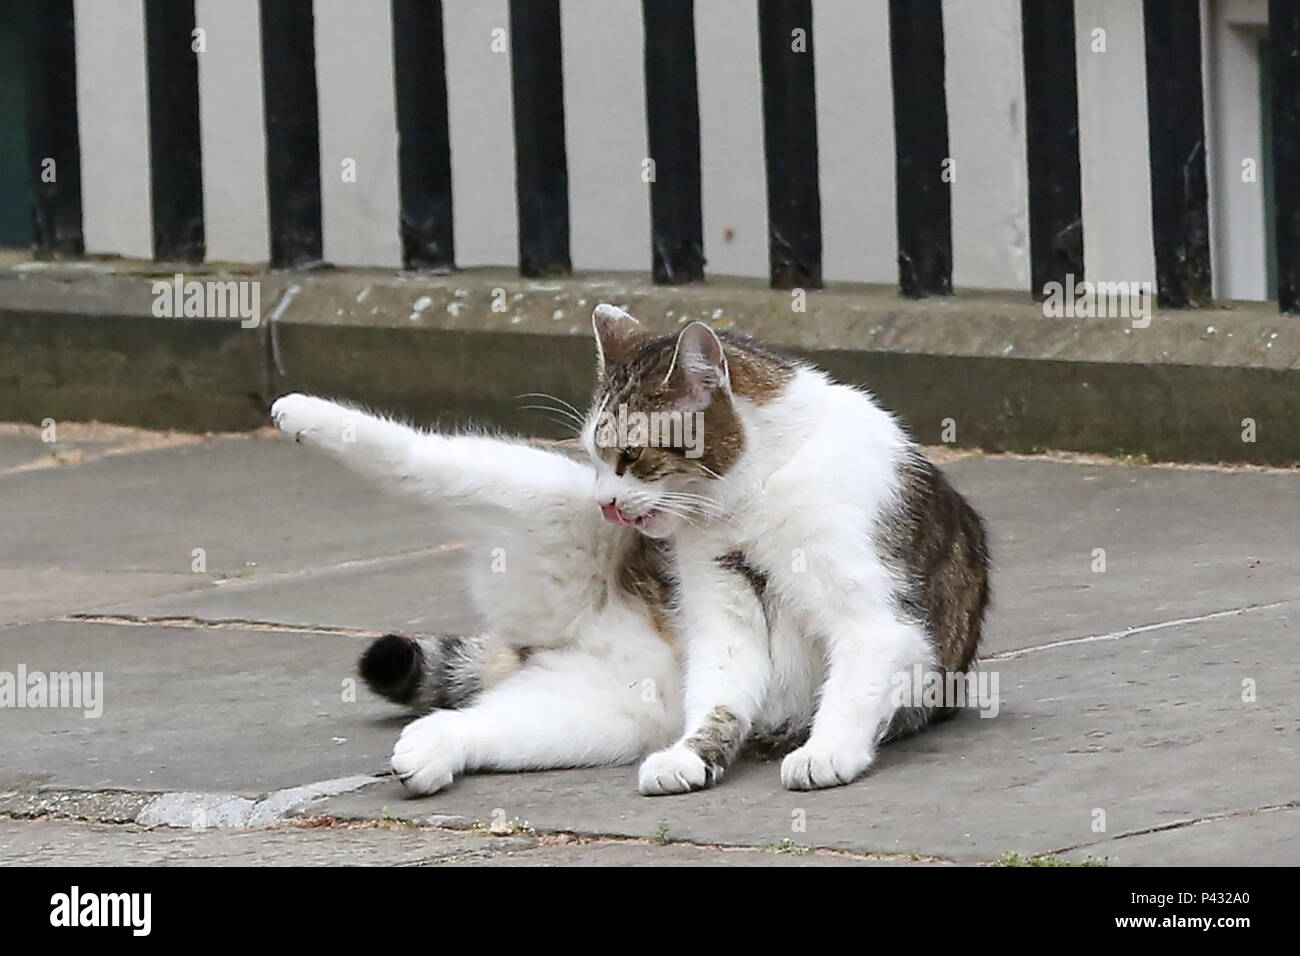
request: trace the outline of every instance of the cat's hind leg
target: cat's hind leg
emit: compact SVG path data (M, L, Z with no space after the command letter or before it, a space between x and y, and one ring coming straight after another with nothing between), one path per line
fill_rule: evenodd
M394 749L391 768L411 793L428 794L445 788L461 773L473 771L515 771L625 764L666 743L680 730L680 701L671 649L652 636L644 648L610 659L572 649L535 651L524 666L459 709L438 710L406 726Z

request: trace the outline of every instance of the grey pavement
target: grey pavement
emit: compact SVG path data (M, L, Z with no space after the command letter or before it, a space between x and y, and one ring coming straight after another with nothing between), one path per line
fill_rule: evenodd
M443 794L410 800L384 771L404 715L356 685L354 663L369 637L388 630L427 633L474 626L461 579L470 552L441 528L436 513L414 513L308 449L261 435L82 442L54 464L33 432L0 430L0 672L102 672L102 716L75 709L0 708L0 863L328 863L514 865L826 865L995 862L1006 854L1106 860L1111 864L1300 864L1300 652L1300 471L1197 469L972 456L944 467L989 519L998 571L981 669L998 685L999 713L989 718L972 711L916 739L887 748L869 776L848 787L806 794L781 789L777 763L744 763L712 791L664 799L639 796L633 767L465 777Z
M45 865L96 866L110 860L121 865L150 866L384 865L389 866L544 866L567 865L632 866L831 866L886 865L897 862L821 851L799 845L755 849L736 847L702 847L681 843L581 838L569 835L547 838L530 834L494 836L486 833L393 825L288 825L251 829L204 829L153 828L51 820L0 820L0 859L8 865Z

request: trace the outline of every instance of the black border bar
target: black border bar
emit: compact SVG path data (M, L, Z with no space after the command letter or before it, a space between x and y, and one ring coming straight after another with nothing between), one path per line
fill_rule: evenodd
M357 917L358 906L322 905L322 900L382 898L389 907L428 911L430 878L398 866L356 866L367 859L341 837L347 830L281 827L271 848L271 830L242 831L238 839L244 867L11 867L0 869L7 924L24 939L46 936L54 946L136 944L142 939L189 946L198 931L208 943L245 948L251 931L266 945L296 947L375 946L374 921ZM935 898L956 893L967 899L998 892L1016 899L1015 932L1032 937L1058 935L1066 924L1074 942L1161 938L1213 940L1217 948L1256 947L1277 936L1252 935L1285 925L1290 910L1293 873L1277 868L1058 866L1047 872L1037 866L897 866L876 896L901 926L935 923ZM624 929L616 912L622 880L599 878L592 894L591 866L628 867L628 862L612 863L595 852L585 854L587 866L550 866L541 877L527 877L530 868L492 867L506 858L505 848L473 860L486 866L462 869L439 885L438 907L446 913L472 912L495 893L530 893L546 910L561 910L581 892L593 899L592 937L605 938ZM773 867L730 865L725 879L677 865L670 878L710 894L723 905L740 907L773 886ZM143 895L111 909L94 906L91 912L127 914L116 926L70 927L55 924L87 909L70 907L73 885L79 902L102 893L148 894L149 936L135 937L130 916L143 916ZM789 892L833 892L845 884L837 868L812 866L788 878ZM129 832L90 847L80 856L140 860L150 842ZM209 841L221 846L220 835L175 831L159 837L173 844L170 860L201 854ZM650 866L680 863L682 843L660 847L632 847L639 862ZM540 845L515 850L516 859L544 866L565 860ZM765 935L783 945L803 945L804 928L793 924ZM195 902L229 899L238 911L204 919ZM420 829L388 834L390 841L419 839ZM304 859L329 861L333 866L286 865ZM721 854L705 852L702 860L718 867ZM831 862L823 854L804 858L811 864ZM65 830L85 824L44 823ZM285 913L307 913L307 918L285 919ZM314 853L303 850L310 834ZM56 850L44 855L57 865ZM1110 838L1101 847L1124 843ZM18 827L42 825L17 820ZM333 857L321 850L333 843Z

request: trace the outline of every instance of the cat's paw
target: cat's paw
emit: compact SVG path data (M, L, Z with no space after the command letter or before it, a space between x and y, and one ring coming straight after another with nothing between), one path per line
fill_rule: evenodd
M677 745L650 755L640 765L638 776L639 791L645 795L663 795L689 792L705 788L714 782L703 759L692 750L684 746Z
M811 741L787 755L782 762L781 777L784 787L793 790L807 790L833 787L850 783L864 772L873 761L874 755L866 749Z
M327 400L295 393L284 396L275 401L271 408L271 419L276 428L285 435L299 441L319 442L330 439L336 431L340 431L345 409Z
M395 746L391 760L393 773L410 793L420 795L436 793L450 785L455 777L464 767L464 756L448 712L436 712L413 722L404 729Z

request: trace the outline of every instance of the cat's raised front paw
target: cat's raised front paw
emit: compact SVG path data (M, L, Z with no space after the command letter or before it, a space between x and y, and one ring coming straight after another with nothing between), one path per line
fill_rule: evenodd
M272 421L278 430L297 441L327 441L340 429L345 410L334 403L327 400L306 395L294 393L282 397L275 401L271 408Z
M689 792L705 788L713 783L704 760L688 747L677 745L650 755L641 763L639 771L639 791L645 795L663 795Z
M392 770L407 790L413 794L431 794L448 787L464 766L464 755L455 734L451 712L438 712L416 720L404 729L394 748L391 764Z
M781 777L784 787L793 790L808 790L832 787L850 783L864 772L873 761L873 755L869 751L811 741L787 755L782 762Z

